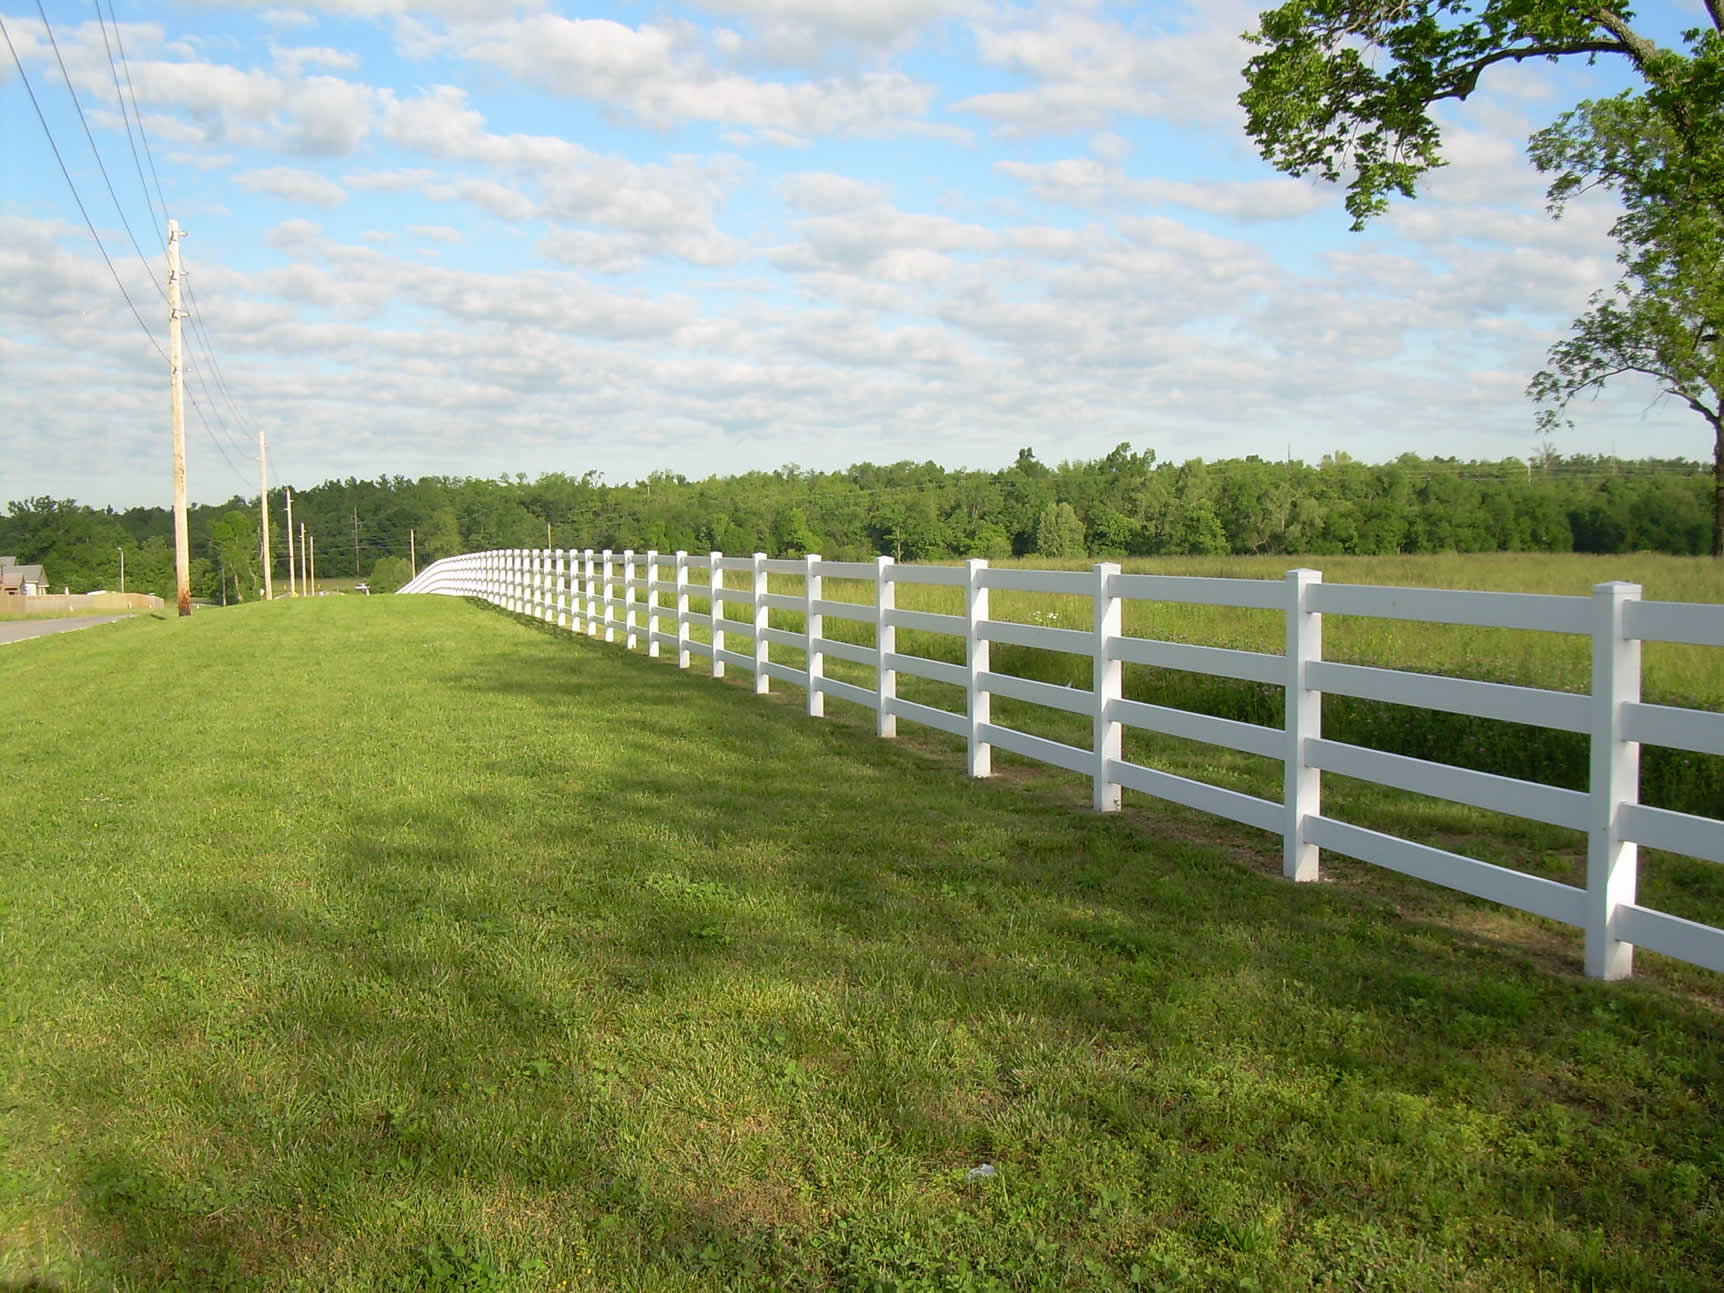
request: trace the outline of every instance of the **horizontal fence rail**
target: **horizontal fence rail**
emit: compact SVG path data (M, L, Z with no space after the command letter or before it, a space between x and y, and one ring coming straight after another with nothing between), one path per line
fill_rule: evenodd
M899 718L950 733L966 742L971 776L990 776L994 747L1089 778L1097 811L1117 811L1123 787L1279 835L1287 878L1315 881L1323 849L1583 929L1587 975L1610 980L1630 975L1635 945L1724 973L1724 930L1645 907L1637 902L1638 848L1644 846L1724 865L1724 820L1639 804L1641 743L1724 755L1724 714L1640 702L1642 641L1724 647L1724 605L1647 602L1636 584L1606 583L1585 598L1323 583L1320 571L1292 570L1280 581L1123 574L1112 562L1084 571L993 569L979 559L960 566L899 566L887 557L867 562L604 550L504 549L445 558L429 566L400 591L470 597L653 657L672 653L682 669L700 654L718 678L734 667L763 695L774 679L803 690L809 716L822 717L827 696L871 709L879 737L894 737ZM1322 649L1323 613L1581 635L1591 640L1590 695L1326 661ZM1326 693L1519 723L1588 737L1590 788L1581 792L1325 739L1320 698ZM1588 837L1584 887L1561 883L1327 817L1321 808L1323 772L1580 831ZM1286 645L1280 655L1133 637L1122 632L1124 601L1243 607L1282 613ZM1228 677L1282 687L1285 711L1278 729L1124 698L1122 666L1127 663ZM1202 741L1282 762L1283 794L1280 803L1127 761L1121 753L1125 727ZM1052 627L991 618L990 593L993 589L1088 598L1092 613L1089 628ZM1091 687L1062 687L993 670L990 655L995 642L1089 658ZM1087 749L994 723L991 700L996 695L1090 718L1093 733ZM962 591L963 615L897 608L899 585L933 585ZM963 690L963 712L900 698L896 686L901 673ZM946 636L962 644L962 665L898 650L898 629ZM829 638L828 618L873 627L871 646ZM829 657L874 671L873 687L825 676ZM862 602L829 596L828 579L861 582L870 596ZM803 616L801 632L768 623L773 610ZM770 656L773 645L801 652L803 668Z

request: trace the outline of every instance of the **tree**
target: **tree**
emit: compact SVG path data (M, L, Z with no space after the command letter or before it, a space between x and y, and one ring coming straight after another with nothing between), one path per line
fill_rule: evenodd
M236 599L243 600L240 589L255 586L257 579L257 567L261 552L257 518L249 512L233 510L210 522L209 534L212 550L228 576L235 580Z
M776 554L781 557L798 557L821 550L820 540L811 529L803 509L798 506L780 510L774 520L773 535Z
M1531 152L1541 171L1559 173L1548 194L1556 216L1573 195L1593 187L1615 190L1625 209L1613 227L1624 275L1611 291L1596 293L1568 337L1550 348L1549 365L1530 382L1527 393L1544 405L1539 424L1548 430L1570 421L1562 415L1579 395L1600 390L1612 379L1633 373L1652 379L1662 394L1680 399L1708 423L1714 443L1711 555L1724 558L1724 146L1717 147L1718 177L1695 173L1679 135L1644 97L1626 95L1583 104L1534 137ZM1710 107L1714 126L1724 122L1724 102ZM1724 127L1714 132L1724 142Z
M1049 504L1038 521L1035 538L1037 554L1057 558L1080 558L1086 555L1086 539L1084 526L1069 503Z
M1266 160L1295 177L1315 173L1335 183L1347 178L1346 206L1357 230L1386 207L1391 192L1413 198L1420 175L1442 164L1440 128L1431 114L1436 103L1469 98L1488 69L1501 62L1614 55L1626 58L1648 84L1648 103L1678 134L1700 145L1696 158L1703 158L1708 131L1700 124L1715 107L1720 86L1718 31L1724 31L1724 0L1700 0L1714 31L1688 32L1689 58L1663 49L1631 26L1633 15L1626 5L1584 0L1292 0L1260 15L1260 27L1246 38L1264 49L1249 61L1241 101L1247 112L1247 128Z
M371 592L379 594L395 592L411 580L412 572L408 560L398 556L385 556L377 561L373 567L367 582Z
M1225 529L1210 503L1202 499L1182 504L1171 546L1171 551L1192 555L1226 555L1230 549Z

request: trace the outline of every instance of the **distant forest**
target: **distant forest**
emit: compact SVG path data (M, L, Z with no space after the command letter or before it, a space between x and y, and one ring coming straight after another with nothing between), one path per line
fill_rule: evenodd
M1103 458L1046 465L1027 449L1002 470L949 470L932 463L861 464L828 473L796 467L696 480L662 471L630 484L607 485L598 474L328 481L293 493L294 521L315 535L319 577L369 577L380 591L405 582L411 545L421 566L441 556L485 548L545 546L562 547L707 551L860 559L883 553L904 560L1029 556L1064 558L1180 554L1288 554L1531 551L1706 553L1711 549L1711 466L1689 461L1568 456L1486 462L1407 456L1372 466L1335 453L1316 465L1245 458L1168 464L1123 443ZM11 502L0 524L0 552L45 565L50 584L78 591L118 587L119 549L125 549L127 589L172 595L171 511L161 506L102 510L44 497ZM190 509L194 596L253 598L261 580L255 497ZM283 493L271 495L271 534L277 585L286 581Z

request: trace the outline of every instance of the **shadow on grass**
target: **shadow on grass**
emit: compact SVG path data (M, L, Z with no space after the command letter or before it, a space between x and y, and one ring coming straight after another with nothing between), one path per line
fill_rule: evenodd
M482 786L407 805L375 804L330 831L300 882L226 881L186 895L186 918L224 951L223 975L162 1001L159 1023L185 1046L149 1089L175 1109L168 1146L140 1130L108 1132L82 1160L81 1200L110 1238L101 1261L146 1286L269 1287L306 1268L362 1286L475 1287L486 1265L530 1288L536 1261L596 1271L591 1286L639 1286L648 1276L722 1285L847 1286L878 1278L937 1281L971 1268L1018 1288L1048 1283L1221 1285L1248 1276L1290 1288L1324 1273L1384 1287L1515 1260L1554 1283L1703 1288L1724 1262L1701 1205L1724 1185L1711 1140L1724 1081L1718 1013L1645 985L1597 986L1396 916L1386 901L1335 886L1290 886L1153 821L1092 815L1052 782L971 782L941 754L761 702L743 690L581 642L553 654L515 649L447 679L483 703L526 701L548 712L519 755L488 757ZM125 1106L132 1059L115 1054L81 1077L94 1111ZM1011 1186L986 1195L961 1184L964 1167L998 1160ZM168 976L179 949L165 943L128 970L137 985ZM1449 1267L1407 1265L1435 1233L1454 1234ZM605 739L560 743L546 731L586 722ZM1266 1201L1287 1214L1260 1235Z

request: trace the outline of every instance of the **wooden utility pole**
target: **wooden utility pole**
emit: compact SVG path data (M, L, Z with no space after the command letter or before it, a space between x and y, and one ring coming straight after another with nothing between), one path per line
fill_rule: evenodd
M189 545L187 516L184 429L180 292L181 270L179 242L183 235L176 221L168 220L168 273L170 396L174 489L175 576L178 613L181 617L191 615L189 580Z
M123 595L125 591L125 575L124 550L123 546L117 549L119 554L119 590Z
M417 573L416 556L416 535L414 529L410 528L410 570L415 577ZM122 559L122 569L123 567L123 557Z
M288 564L288 570L290 581L290 597L297 596L297 588L295 562L295 534L292 517L292 502L291 489L287 487L284 491L286 499L286 533Z
M551 523L547 518L546 525L546 529L547 541L546 546L548 550L553 547L552 535L552 528Z
M263 570L265 600L273 600L272 561L267 503L267 481L265 434L260 430L258 437L259 445L258 454L260 489L260 536Z
M310 595L315 596L315 539L314 535L307 534L307 541L308 581L312 591Z
M301 522L299 532L300 558L300 589L301 595L310 596L310 555L305 524Z

